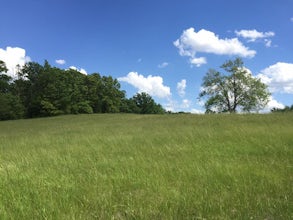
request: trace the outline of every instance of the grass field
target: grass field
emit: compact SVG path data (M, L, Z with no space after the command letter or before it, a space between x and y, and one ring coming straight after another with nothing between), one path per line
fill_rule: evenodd
M293 219L293 114L243 115L144 115L106 114L104 115L83 115L0 122L0 219L152 219Z

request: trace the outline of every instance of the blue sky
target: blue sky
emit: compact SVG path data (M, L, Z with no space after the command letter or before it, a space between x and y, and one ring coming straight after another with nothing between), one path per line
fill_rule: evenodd
M26 61L35 61L42 64L46 58L52 65L66 69L72 67L88 74L98 72L104 75L111 75L119 80L128 97L132 96L137 92L146 91L167 110L199 112L203 111L202 103L197 100L203 77L210 68L218 69L225 61L238 57L242 58L246 67L251 71L254 76L259 77L268 84L272 95L268 108L293 104L293 0L287 0L226 1L210 0L178 0L171 1L159 0L14 0L1 0L0 27L0 59L5 61L10 70L9 74L14 75L13 66L17 64L23 65Z

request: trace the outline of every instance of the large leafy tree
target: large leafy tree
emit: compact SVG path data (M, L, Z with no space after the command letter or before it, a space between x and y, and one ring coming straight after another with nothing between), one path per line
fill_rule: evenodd
M120 90L120 84L117 79L113 79L111 76L103 76L101 79L102 87L101 91L102 109L102 113L118 113L120 109L121 103L123 99L125 96L125 92Z
M144 92L140 93L138 93L135 95L130 99L130 108L132 108L132 112L134 113L145 114L163 114L165 111L161 105L156 103L150 95ZM133 104L131 104L132 101Z
M199 98L205 100L205 107L207 113L212 112L225 112L234 113L238 111L250 112L253 111L258 111L265 107L268 102L270 94L268 91L267 86L263 83L257 78L253 77L249 71L244 67L243 62L239 57L234 60L230 60L224 63L221 67L227 73L223 74L211 68L203 79L202 87L202 91L199 96Z
M13 79L9 76L5 74L8 72L8 68L7 70L6 65L4 61L0 60L0 93L5 93L9 92L10 84L9 82Z
M5 62L4 62L0 60L0 120L15 119L23 117L24 112L24 108L18 96L14 95L12 91L13 91L13 86L11 77L5 74L8 70L6 67Z

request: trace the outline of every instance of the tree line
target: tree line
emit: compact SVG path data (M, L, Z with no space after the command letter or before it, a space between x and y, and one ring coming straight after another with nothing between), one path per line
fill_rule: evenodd
M273 113L284 112L293 112L293 105L289 106L285 106L284 108L275 108L271 109L272 114Z
M125 91L121 90L118 80L110 76L103 76L98 73L94 73L89 75L85 75L74 69L68 69L66 70L51 66L46 60L43 65L36 62L31 62L27 63L22 67L17 67L17 77L13 78L7 75L8 70L4 62L0 60L0 120L53 116L65 114L96 113L127 113L150 114L161 114L165 112L162 106L156 103L151 96L146 93L138 93L131 98L127 98Z
M161 105L156 103L151 96L146 93L137 93L131 98L126 98L126 93L120 87L118 80L110 76L102 76L98 73L94 73L89 75L85 75L76 70L72 69L63 70L59 68L53 67L46 61L41 65L35 62L30 62L21 67L17 66L17 77L14 79L5 74L8 70L4 62L0 60L0 120L52 116L64 114L97 113L127 113L150 114L161 114L166 112ZM198 99L203 100L206 113L225 113L248 112L257 112L264 108L267 104L271 95L266 84L262 83L260 79L253 77L251 73L245 68L243 62L239 57L234 60L228 60L221 67L224 73L214 69L210 69L203 78L202 89ZM271 112L285 112L293 110L293 106L282 109L272 109Z

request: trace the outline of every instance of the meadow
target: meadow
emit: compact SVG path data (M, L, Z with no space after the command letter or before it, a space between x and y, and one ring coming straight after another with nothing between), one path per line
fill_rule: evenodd
M47 118L6 121L0 122L0 219L173 219L293 219L293 114L289 114L237 115L150 115L114 114L71 115Z

